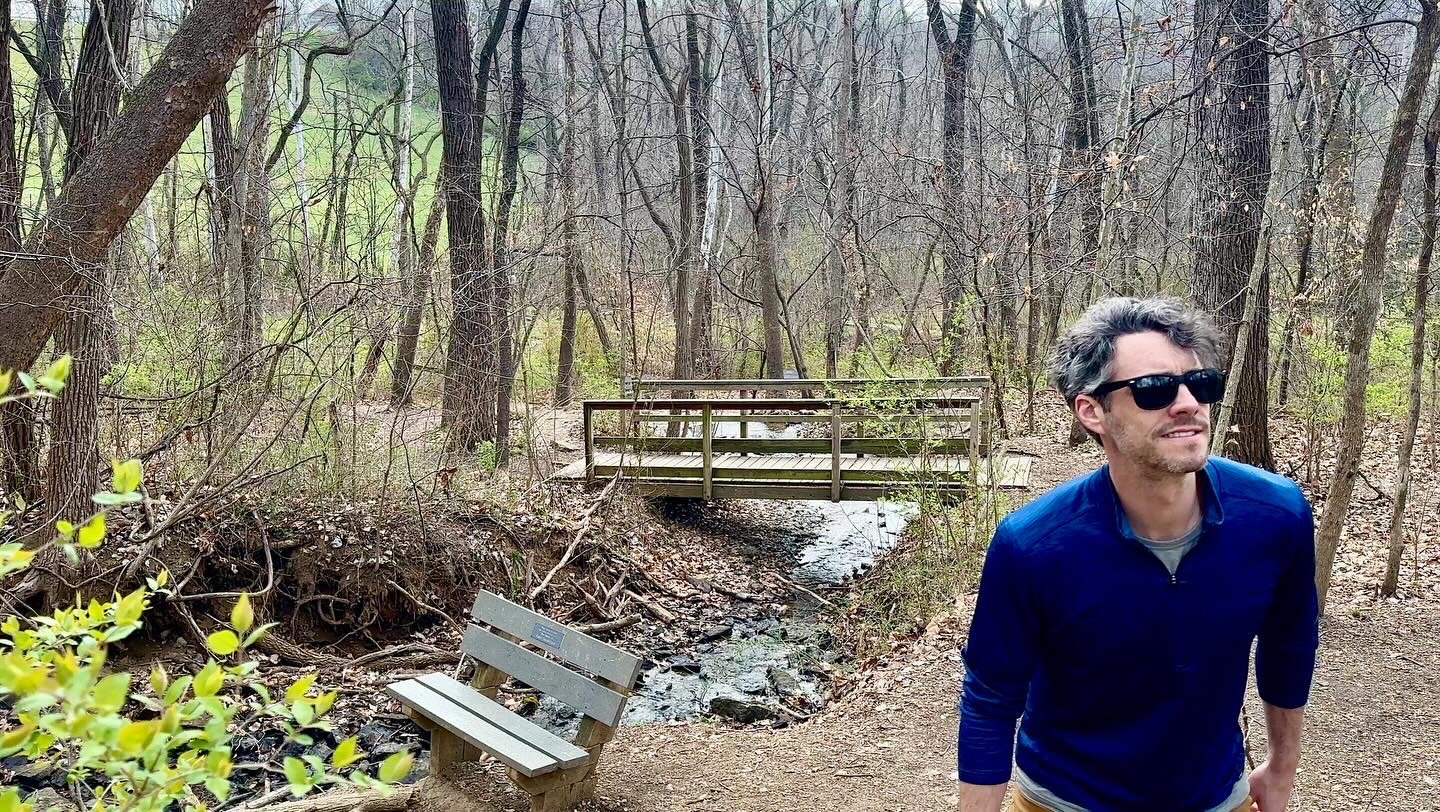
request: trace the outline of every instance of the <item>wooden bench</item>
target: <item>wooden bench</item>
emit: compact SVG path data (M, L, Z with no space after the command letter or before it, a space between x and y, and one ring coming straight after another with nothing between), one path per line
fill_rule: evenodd
M438 776L453 763L477 760L483 752L508 765L510 778L532 798L532 812L564 811L593 796L598 758L617 727L640 669L641 659L489 592L479 592L462 643L462 667L468 657L477 665L470 685L443 674L429 674L389 685L386 693L400 702L409 716L431 733L431 773ZM494 700L500 687L509 677L560 701L584 715L574 740L569 742L512 712Z

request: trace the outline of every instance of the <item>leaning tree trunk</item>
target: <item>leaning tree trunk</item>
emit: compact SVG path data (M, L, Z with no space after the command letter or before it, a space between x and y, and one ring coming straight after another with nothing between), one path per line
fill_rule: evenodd
M1424 135L1425 169L1424 204L1421 247L1416 272L1414 311L1412 319L1412 351L1407 422L1401 441L1397 466L1395 495L1389 532L1389 545L1385 574L1381 588L1381 596L1390 597L1397 591L1400 565L1404 549L1404 517L1410 489L1412 457L1420 415L1423 405L1421 386L1425 352L1429 275L1440 217L1437 213L1437 154L1440 150L1440 98L1433 103Z
M425 305L428 299L439 236L439 231L445 209L444 179L438 183L430 211L426 219L420 250L414 264L414 272L407 289L407 300L401 315L396 335L396 358L391 381L391 406L398 407L409 404L412 398L415 362Z
M1349 507L1364 440L1365 414L1365 391L1369 381L1370 347L1382 305L1382 292L1389 235L1400 196L1419 111L1433 63L1437 37L1437 15L1433 0L1421 0L1422 12L1406 82L1400 98L1362 250L1359 282L1354 300L1351 331L1346 341L1347 358L1342 416L1334 475L1325 500L1316 540L1316 580L1321 613L1325 608L1335 557Z
M86 269L103 259L112 241L137 210L149 188L203 116L272 7L272 0L200 0L183 21L153 68L128 96L129 104L60 193L56 205L26 239L21 257L0 280L0 301L7 302L0 352L0 368L27 369L35 362L69 301L84 280Z
M1240 0L1235 3L1205 0L1195 8L1200 33L1193 63L1196 88L1195 119L1198 141L1207 150L1196 166L1195 251L1191 293L1201 307L1214 314L1230 346L1235 346L1248 295L1262 296L1262 290L1247 291L1247 282L1255 259L1262 216L1271 174L1269 93L1269 57L1262 39L1269 25L1267 0ZM1236 382L1234 417L1238 427L1236 459L1272 470L1274 466L1268 431L1268 309L1262 300L1256 308L1243 369L1231 370ZM1215 426L1216 433L1228 434L1229 426Z

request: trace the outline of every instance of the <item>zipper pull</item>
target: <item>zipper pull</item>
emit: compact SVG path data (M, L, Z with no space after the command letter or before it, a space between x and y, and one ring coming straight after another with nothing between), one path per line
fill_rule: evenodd
M1175 573L1171 573L1170 578L1170 582L1171 586L1177 586L1178 582L1177 577Z

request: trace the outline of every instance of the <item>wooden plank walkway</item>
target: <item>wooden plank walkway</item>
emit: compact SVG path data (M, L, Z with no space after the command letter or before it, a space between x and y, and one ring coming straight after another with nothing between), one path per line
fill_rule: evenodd
M770 498L826 498L830 497L832 461L830 454L755 454L721 453L712 456L712 478L716 496L721 496L732 485L746 492L773 493ZM918 481L946 491L963 487L971 463L967 457L939 455L922 459L906 457L844 457L840 459L842 494L870 500L887 490ZM678 489L686 492L700 487L704 472L702 455L629 451L595 451L595 478L608 478L620 470L627 483L649 492L670 493ZM1008 455L981 461L978 480L982 486L989 485L993 463L994 483L1001 488L1027 488L1032 461L1027 457ZM586 481L585 460L572 462L555 476L562 481Z

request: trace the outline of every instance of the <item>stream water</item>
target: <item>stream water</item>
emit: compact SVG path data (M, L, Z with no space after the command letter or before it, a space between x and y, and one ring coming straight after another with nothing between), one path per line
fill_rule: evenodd
M788 608L778 616L736 621L726 634L696 647L693 653L676 654L657 662L644 672L636 694L630 698L624 721L631 723L688 719L708 712L746 722L798 719L824 705L824 673L838 655L828 631L817 617L821 604L812 594L797 589ZM795 551L789 578L796 584L820 594L868 569L882 553L894 546L911 512L908 503L864 502L800 502L788 515L789 521L752 529Z

